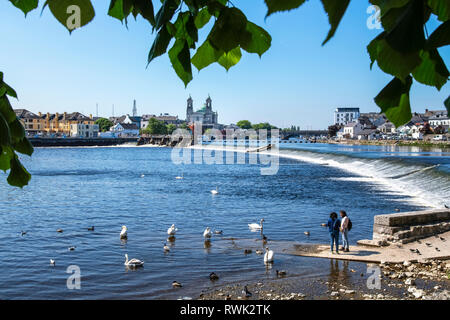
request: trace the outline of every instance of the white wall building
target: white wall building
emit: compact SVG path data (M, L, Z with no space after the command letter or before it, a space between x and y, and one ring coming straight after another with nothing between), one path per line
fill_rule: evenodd
M70 136L72 137L87 138L94 138L98 137L99 131L99 125L95 124L94 125L90 124L83 124L80 123L76 124L71 124L70 127Z
M431 127L436 127L441 125L442 126L450 126L450 118L448 117L433 117L429 119L429 123Z
M334 113L334 123L338 125L345 125L352 122L356 121L360 116L360 109L358 108L337 108Z
M345 137L347 136L352 139L357 137L363 130L364 128L362 124L358 122L351 122L353 123L348 123L343 129L343 136Z
M139 136L139 130L138 126L134 123L130 124L124 123L117 123L117 124L110 128L110 131L115 134L116 137L135 137Z

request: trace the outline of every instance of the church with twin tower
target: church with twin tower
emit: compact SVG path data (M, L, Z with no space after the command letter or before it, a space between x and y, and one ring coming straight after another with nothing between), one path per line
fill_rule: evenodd
M191 124L197 122L201 122L203 125L203 127L208 127L215 128L218 124L218 116L217 112L213 112L212 107L212 100L208 94L204 107L194 112L193 101L190 95L187 100L186 123Z

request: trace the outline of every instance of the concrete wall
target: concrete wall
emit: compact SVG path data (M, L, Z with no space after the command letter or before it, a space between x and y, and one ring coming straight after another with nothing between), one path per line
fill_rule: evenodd
M405 243L437 234L445 232L450 230L450 209L437 209L435 210L431 210L411 212L405 212L393 214L379 215L374 217L373 236L373 241L384 242L396 242Z

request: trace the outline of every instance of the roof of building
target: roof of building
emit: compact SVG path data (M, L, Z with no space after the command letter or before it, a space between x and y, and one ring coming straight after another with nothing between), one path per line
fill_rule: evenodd
M14 111L16 115L18 118L29 119L39 119L39 116L25 109L14 109Z
M376 129L365 129L361 130L358 134L359 135L368 135L372 134L376 132Z
M121 127L122 127L127 130L137 130L139 129L135 123L130 124L124 123L119 123Z
M337 108L335 112L359 112L360 110L360 108Z
M344 126L347 127L354 127L358 125L360 123L356 122L352 122L348 123Z

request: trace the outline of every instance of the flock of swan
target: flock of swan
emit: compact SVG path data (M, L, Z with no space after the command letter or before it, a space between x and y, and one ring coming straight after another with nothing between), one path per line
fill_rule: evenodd
M129 259L128 254L125 254L125 260L124 265L131 268L136 268L144 266L144 261L136 258ZM267 247L263 259L265 264L269 264L274 262L274 252ZM248 224L249 229L252 231L262 231L263 227L264 219L261 219L259 224L255 223ZM203 233L203 237L206 241L210 241L212 237L213 233L211 227L206 227ZM173 223L167 230L167 235L171 238L175 237L178 230ZM128 239L128 228L123 225L120 234L120 239ZM163 249L166 253L170 251L170 247L165 243L164 244ZM216 230L214 234L221 234L224 233L220 230ZM214 278L218 276L211 272L210 278ZM256 250L256 254L263 254L262 250ZM176 287L178 286L174 281L173 286ZM54 259L50 261L54 266Z
M136 258L129 259L128 253L125 253L125 260L124 265L129 268L136 268L144 266L144 261ZM265 253L261 250L256 250L256 254L260 255L265 254L263 260L265 264L270 264L274 262L274 252L267 247L266 246ZM261 235L262 234L264 219L261 219L259 224L255 223L248 224L249 229L254 232L255 231L261 231ZM203 233L203 237L206 243L211 240L213 233L211 227L206 227ZM169 238L174 238L178 230L173 223L167 231ZM121 229L120 235L120 239L124 240L128 238L128 228L124 225ZM220 193L217 186L216 188L210 191L211 195L216 195ZM213 271L210 275L211 281L216 280L219 278ZM163 248L164 252L170 252L170 248L165 242ZM175 281L172 284L173 287L180 287L182 286L179 282ZM223 234L223 230L215 230L213 234L219 235ZM175 179L180 180L184 180L184 173L180 176L175 177ZM55 259L50 259L50 265L55 266L56 264ZM94 231L94 226L88 228L89 231ZM75 250L75 247L69 247L69 251ZM57 232L62 233L63 231L62 229L58 229ZM268 239L263 235L264 243ZM246 296L251 295L246 289ZM27 233L22 231L22 236ZM146 177L143 173L140 177Z

